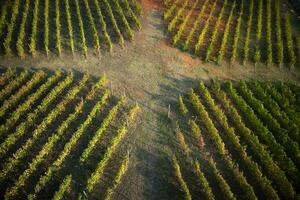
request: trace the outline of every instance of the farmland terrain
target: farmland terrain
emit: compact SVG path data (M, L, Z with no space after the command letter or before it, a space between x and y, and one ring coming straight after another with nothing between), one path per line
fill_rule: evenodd
M156 0L141 0L142 11L139 19L142 27L140 31L134 30L134 39L130 42L125 39L123 47L114 42L112 52L106 48L97 54L93 45L87 45L88 56L85 57L81 50L73 56L71 50L63 51L59 57L56 51L48 54L38 52L34 57L29 54L23 59L16 55L0 55L0 63L2 72L11 67L18 67L18 74L24 69L37 71L41 69L52 74L56 69L61 69L64 73L73 72L77 81L87 72L94 80L105 75L109 78L106 87L113 98L113 102L109 104L106 113L122 96L126 96L129 107L137 102L140 108L138 116L133 126L122 150L124 161L127 153L126 149L130 149L129 158L129 167L120 184L113 195L113 199L176 199L182 199L182 191L178 189L179 184L173 170L174 162L173 155L177 153L173 149L177 142L176 131L178 127L177 120L181 119L183 124L187 125L187 119L178 117L178 96L186 94L190 88L198 87L197 79L206 83L213 79L221 82L227 80L259 80L263 81L288 82L296 85L300 85L300 72L299 67L296 63L293 68L287 67L281 67L276 64L267 65L263 62L256 63L248 62L243 65L240 61L230 63L225 60L217 64L204 62L198 57L188 52L183 52L179 49L172 47L169 34L164 19L164 9L163 2ZM69 163L64 169L59 172L56 182L51 182L52 186L58 181L69 180L67 172L73 166ZM8 192L7 188L12 188L20 174L18 174L7 182L9 186L1 184L1 193ZM18 195L28 195L26 191L34 191L35 184L19 190ZM75 177L76 184L84 198L83 188L80 184L80 177ZM78 190L73 188L66 197L76 197ZM98 197L95 192L90 194L89 199L103 198L103 196ZM236 187L233 191L238 197L242 196ZM96 191L104 191L99 182ZM209 159L203 159L207 166L209 166ZM295 188L296 193L299 194L299 188ZM120 167L122 159L117 161ZM207 145L214 145L210 140ZM197 190L191 189L193 195ZM231 179L231 186L235 184ZM56 48L53 44L52 51ZM98 95L103 95L102 90ZM260 190L254 190L255 194ZM1 164L2 169L6 166ZM297 98L295 104L299 103ZM69 44L65 41L66 47ZM76 99L80 102L80 98Z

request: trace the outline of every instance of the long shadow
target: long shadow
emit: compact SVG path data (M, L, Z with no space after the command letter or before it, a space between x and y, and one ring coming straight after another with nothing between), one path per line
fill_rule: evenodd
M150 91L144 90L150 97L150 98L159 109L154 108L143 103L149 111L154 113L156 118L156 123L148 119L144 119L144 128L150 130L151 134L157 134L152 141L148 141L156 145L151 151L141 148L137 149L137 157L147 163L147 166L151 166L150 168L141 166L139 169L141 174L148 178L147 187L148 189L144 191L145 198L154 199L181 199L180 194L181 192L176 189L176 180L171 162L174 149L176 148L176 139L174 136L174 122L168 116L168 106L170 105L171 108L170 113L177 112L177 103L178 95L186 93L187 89L194 86L198 82L191 78L183 76L176 78L166 75L164 78L166 83L159 83L160 92L156 93Z

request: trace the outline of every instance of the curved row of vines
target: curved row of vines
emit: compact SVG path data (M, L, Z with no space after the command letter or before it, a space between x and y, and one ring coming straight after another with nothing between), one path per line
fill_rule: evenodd
M105 75L99 78L93 77L86 73L82 74L65 73L59 70L52 72L47 72L40 70L34 71L9 68L0 76L1 115L0 134L1 164L0 181L1 199L36 199L91 198L100 194L101 198L110 199L115 195L119 195L118 188L130 165L131 158L128 149L130 134L140 111L138 104L130 104L125 96L119 97L112 95L110 90L106 86L108 81Z
M300 87L293 84L251 81L250 82L242 81L220 83L213 80L209 85L199 81L197 88L191 89L185 96L179 96L177 107L178 119L175 130L176 146L173 150L174 154L172 161L175 176L177 180L175 184L183 199L192 199L202 197L208 199L293 199L298 196L300 185L299 157L300 153L299 148L300 144L299 125L300 116L299 111Z

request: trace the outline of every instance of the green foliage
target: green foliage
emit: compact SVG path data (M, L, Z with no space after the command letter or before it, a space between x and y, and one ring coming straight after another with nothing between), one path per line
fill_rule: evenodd
M298 51L297 59L298 65L300 68L300 34L296 37L297 47L297 53Z
M280 0L275 0L275 4L276 20L276 30L277 48L277 61L280 66L283 62L283 44L282 39L281 22L281 13L280 4Z
M262 144L258 138L244 123L242 118L239 114L236 108L232 105L225 92L221 90L219 85L217 83L213 83L212 89L215 94L217 98L222 104L225 110L238 131L237 132L241 137L247 143L248 147L254 154L259 160L258 164L265 168L270 181L273 180L273 182L277 184L280 188L284 185L290 185L285 174L278 166L267 149L265 145ZM255 170L256 166L250 167L251 170ZM276 154L274 157L276 158ZM266 182L267 180L263 181Z
M214 48L214 47L218 34L222 20L224 17L224 12L226 7L228 3L228 1L226 0L222 3L222 7L221 10L218 14L218 17L216 22L215 25L213 32L211 35L211 36L208 41L209 44L207 50L206 49L206 54L205 61L208 62L210 60L211 54Z
M262 31L263 13L263 1L261 0L259 0L258 4L257 15L257 20L256 37L255 49L254 58L254 62L255 64L261 61L261 45Z
M295 124L300 124L300 115L297 111L294 104L292 102L296 101L295 100L295 98L293 95L293 94L284 95L284 94L286 90L284 89L283 88L286 88L284 83L281 87L283 90L279 91L279 88L276 88L273 84L267 83L265 86L266 91L271 95L278 104L281 107L291 120L295 122Z
M176 133L176 137L180 147L186 156L188 156L191 152L191 150L186 142L185 138L179 127L177 127Z
M216 164L212 158L211 158L208 160L211 168L212 168L213 172L213 174L217 182L218 186L222 192L222 195L223 193L225 199L229 199L234 200L236 199L233 193L232 192L230 187L217 168Z
M66 120L62 122L62 123L51 137L49 137L47 142L38 153L31 161L28 168L22 173L14 184L13 186L8 189L7 188L6 196L10 198L12 198L17 195L18 192L21 187L25 186L25 184L29 177L36 171L38 166L44 161L46 157L50 152L55 150L54 148L56 143L58 142L69 127L70 123L77 119L77 118L79 114L82 110L83 104L83 102L80 102L75 108L74 112L69 115Z
M71 10L70 12L69 0L64 0L66 8L67 21L68 25L69 40L69 44L71 49L71 51L73 55L73 57L75 52L74 41L74 37L72 23Z
M29 6L30 1L28 0L25 1L25 6L20 27L20 29L17 42L16 44L17 48L18 55L22 58L26 57L25 56L24 51L24 47L23 49L24 45L25 31L25 27L28 14Z
M201 102L198 96L194 93L192 89L191 89L189 93L190 100L196 111L199 115L199 116L205 125L207 130L208 131L212 142L216 150L223 158L225 162L227 167L232 171L235 177L235 178L245 194L245 197L247 197L247 199L257 199L254 193L253 189L249 184L243 174L239 169L238 167L233 161L225 146L225 145L219 133L209 115L205 108ZM199 85L200 89L205 86L201 82ZM209 96L208 92L202 94L205 96Z
M179 109L182 114L186 114L188 111L188 110L185 105L183 101L183 99L181 95L179 95L178 99Z
M38 22L39 16L38 18L39 10L39 1L41 0L35 0L34 9L33 20L31 26L32 24L31 30L32 28L32 32L30 38L30 45L29 43L30 52L34 55L36 54L37 30ZM48 26L49 28L48 21L48 8L49 2L46 2L49 0L46 0L45 3L45 11L44 9L45 15L45 48L47 53L48 53L47 49L49 45L49 38L47 38L49 33L48 32Z
M261 101L257 99L253 96L253 94L249 89L244 81L241 81L238 86L239 91L243 97L244 97L247 102L253 109L256 112L263 122L273 134L278 143L280 143L284 148L286 152L296 164L296 165L300 165L300 153L298 143L290 139L288 135L287 130L283 129L276 119L271 115L269 111L265 108Z
M215 198L211 188L208 181L205 176L203 172L201 170L200 164L197 160L195 163L195 169L197 176L205 194L206 198L206 199L210 200L214 200ZM231 192L232 196L234 195ZM229 199L231 198L227 198L225 199Z
M128 0L121 0L122 4L123 5L124 5L127 16L128 16L134 25L138 30L141 30L141 24L136 15L131 8L128 2Z
M295 121L290 120L288 116L285 111L281 109L277 102L268 94L266 92L263 88L261 84L260 85L257 81L253 81L253 82L247 84L252 91L253 94L262 102L265 107L280 124L283 128L287 130L288 135L295 141L299 141L298 131L299 131L295 122Z
M188 1L186 0L185 0L184 4L179 8L175 15L169 23L167 28L170 33L173 29L174 29L177 22L185 10L188 5Z
M96 9L98 17L99 18L102 30L103 33L106 40L106 42L109 48L109 51L112 51L112 43L109 35L107 31L106 24L105 20L100 8L99 2L96 0L94 0L94 2ZM114 24L114 21L113 22Z
M20 163L21 159L24 158L29 150L41 136L41 135L46 129L57 117L61 115L66 108L66 107L77 95L81 90L87 81L89 77L88 74L85 74L79 83L69 90L68 92L65 96L46 116L41 123L38 124L32 132L32 136L28 139L26 141L13 155L12 157L8 158L8 160L5 164L3 172L1 174L1 178L6 174L9 172L13 171L15 166L19 163ZM6 140L4 146L0 145L4 148L0 150L3 151L5 146L10 146L14 144L20 135L25 134L23 133L15 132L17 133L11 135L12 137L7 139L14 139L12 140ZM28 123L26 128L26 124L25 127L22 131L25 131L27 127L28 127Z
M210 110L212 110L214 115L219 123L223 128L226 134L226 138L228 138L230 142L234 147L239 156L244 163L248 171L255 181L258 186L264 191L267 198L270 199L279 199L276 192L273 188L270 181L265 177L263 176L261 171L259 167L247 154L246 150L240 143L239 137L235 134L235 129L228 124L228 120L222 109L215 104L214 100L211 96L209 91L202 82L201 84L200 82L199 89L200 91L203 95L204 96Z
M10 55L16 53L20 58L24 58L28 50L34 58L42 47L45 51L48 58L53 47L60 58L65 48L64 41L66 43L74 57L77 46L81 49L86 59L89 51L87 45L93 44L96 54L100 56L101 52L100 48L107 47L110 52L112 52L112 41L111 36L115 37L117 42L123 47L125 46L124 37L131 41L135 38L133 29L137 30L141 30L142 26L139 17L141 14L142 10L139 0L105 0L101 2L94 0L73 1L67 0L54 0L53 2L48 0L26 0L22 1L18 0L14 0L13 3L3 2L0 9L0 35L3 40L3 54ZM78 31L78 39L75 35L74 30ZM108 30L107 25L113 28ZM88 25L85 25L85 18ZM88 30L91 34L86 34Z
M267 10L266 8L267 16L267 23L266 30L267 34L266 32L267 44L267 64L271 64L273 61L272 44L272 32L271 19L272 15L271 2L272 2L271 0L267 0Z
M55 16L56 32L56 47L58 51L58 55L61 56L61 51L62 53L61 46L61 32L60 15L60 6L59 4L60 0L55 0L55 11L56 15Z
M83 48L85 58L87 58L88 54L87 56L87 52L86 39L84 29L82 18L80 10L80 8L78 0L75 0L76 10L76 12L78 20L80 31L81 42L82 50Z
M7 99L5 100L0 108L0 117L3 117L5 114L11 107L16 106L16 105L20 100L23 97L36 85L45 77L45 73L42 71L36 71L38 72L34 73L30 80L28 81L22 86L20 88L16 93L12 95Z
M54 200L58 200L63 199L63 196L65 192L69 189L71 184L72 184L72 175L69 175L65 177L63 181L59 187L59 190L56 192L55 193L53 199Z
M89 177L87 181L87 190L88 192L92 192L95 186L98 181L103 175L105 168L107 165L109 161L123 139L125 137L128 130L127 125L134 121L140 109L138 105L136 103L131 109L126 116L126 119L118 129L116 134L112 140L106 150L102 159L97 165L96 169L95 170Z
M296 62L296 60L294 50L294 45L293 41L292 30L291 26L290 17L288 13L286 13L284 18L285 20L285 34L287 42L287 48L289 59L289 63L291 68L293 68Z
M114 191L121 182L122 181L122 177L124 176L128 169L129 161L129 157L127 154L123 159L122 163L117 172L116 176L115 176L113 181L113 185L108 188L106 192L105 199L106 200L110 200L112 195L114 192Z
M7 1L5 1L5 2L1 8L0 23L0 37L3 33L2 30L6 23L6 17L9 6L9 2Z
M220 154L226 154L225 146L220 137L218 133L218 131L215 127L212 121L200 100L198 96L194 91L193 89L190 89L189 95L189 99L191 102L196 112L199 116L202 121L204 122L207 129L210 133L216 149Z
M201 32L198 37L197 42L195 46L195 53L198 54L203 43L205 36L209 29L210 22L213 18L213 14L215 10L217 3L217 2L216 0L211 8L210 13L206 22Z
M180 0L176 0L172 5L173 6L169 7L165 12L164 10L164 20L166 20L172 15L174 11L177 11L175 10L177 7L177 5Z
M299 173L294 164L291 160L286 154L283 147L277 143L273 135L269 131L257 117L251 107L247 104L243 98L238 95L235 89L234 90L230 81L225 86L226 92L228 92L234 101L242 111L246 118L251 124L256 134L260 140L267 144L271 152L274 152L274 158L277 162L280 167L285 170L288 175L294 176ZM275 182L282 185L281 187L285 195L290 197L294 195L294 191L291 185L286 178L281 174L279 174L280 182ZM276 169L273 164L274 169Z
M98 130L89 140L85 149L83 149L82 157L85 161L96 147L109 126L115 126L114 120L121 116L121 123L117 122L119 127L116 135L111 139L102 159L99 162L95 170L88 179L89 187L93 187L103 175L105 169L107 165L114 156L131 126L130 125L136 118L140 109L138 104L134 104L127 112L122 112L128 109L122 109L126 99L123 96L112 108L109 106L105 108L110 95L107 89L102 90L107 81L107 77L104 75L97 80L90 79L88 74L84 74L80 80L75 80L71 88L66 89L73 81L73 75L63 76L61 71L57 71L48 77L44 71L37 71L33 73L24 70L20 73L15 75L15 80L20 81L22 76L24 86L16 86L14 95L6 99L15 104L23 96L30 91L38 84L40 84L36 91L32 91L32 95L26 95L20 106L14 105L9 105L17 107L14 113L14 118L8 118L11 122L5 124L11 127L4 127L1 124L1 130L10 130L25 111L29 111L28 115L7 136L1 144L1 155L4 159L4 163L1 169L0 176L0 183L8 179L23 163L26 158L26 164L10 185L4 188L3 195L5 199L14 199L24 195L22 192L30 181L32 177L36 175L41 168L46 166L45 171L41 174L37 176L38 180L31 194L26 197L29 199L37 199L44 188L48 186L49 182L54 179L58 172L64 168L66 160L72 155L83 137L94 123L100 111L109 108L107 116L102 119L102 124L99 125ZM128 158L125 159L118 171L113 183L107 193L107 199L109 199L126 171L128 166ZM59 187L58 191L54 195L53 199L61 199L70 188L71 178L66 176ZM0 76L0 82L5 81L8 88L7 79L13 76L16 70L12 68L4 73ZM21 142L16 151L11 154L6 154L14 149L10 148L18 143L23 135L30 130L30 134L26 136L26 140ZM57 147L62 140L64 145L60 152L57 152ZM35 150L34 155L27 157L32 150ZM7 102L0 109L6 110ZM32 110L29 108L31 104L36 104ZM73 127L76 123L78 126L73 132ZM50 164L48 158L54 156ZM51 133L46 134L51 126ZM89 164L81 162L80 164L83 165ZM74 175L72 171L69 176ZM101 91L101 96L97 92ZM62 93L63 97L59 99ZM88 114L87 109L91 111ZM71 105L73 107L66 108ZM112 98L113 102L116 100Z
M187 200L192 200L192 196L191 195L188 187L182 176L180 167L178 162L175 156L173 158L173 166L175 175L178 180L180 185L180 189L184 194L184 199Z
M195 21L193 26L185 40L184 45L183 43L183 48L184 50L188 50L189 46L190 48L190 42L191 44L192 39L194 36L197 29L200 25L202 19L206 8L207 8L209 1L210 0L205 0L205 1L197 17L196 21Z
M103 136L103 135L107 128L117 115L118 111L123 104L125 103L126 99L125 97L122 97L119 101L109 112L107 116L106 116L101 124L101 125L89 142L86 148L80 157L80 162L85 162L88 158L97 145L97 143Z
M118 14L125 29L126 30L124 30L129 40L133 40L134 36L134 35L128 22L120 5L118 1L119 0L112 0L112 3L114 7L114 9Z
M9 95L24 82L27 78L29 74L30 73L26 70L25 70L20 74L19 75L19 76L7 84L1 91L0 89L0 101L3 102L8 96Z
M244 46L244 52L243 56L244 55L243 60L244 64L248 59L249 57L249 53L250 49L249 47L250 39L251 29L253 18L254 2L254 0L250 0L250 3L249 12L247 24L246 35Z
M44 5L44 46L46 53L47 57L49 54L49 0L45 0ZM35 52L35 48L36 50L35 46L37 45L30 45L31 52L34 56ZM32 43L34 44L37 42ZM34 40L35 42L35 39Z
M46 82L39 87L35 92L28 97L26 101L19 105L11 115L6 120L4 124L0 125L0 134L3 134L4 132L8 132L15 124L24 113L42 96L51 86L52 85L61 77L61 73L60 71L56 71L56 73L52 76L49 77Z
M100 43L98 35L98 33L95 22L94 23L94 19L92 15L88 0L84 0L84 2L85 6L89 21L89 26L92 32L93 37L94 41L94 46L96 49L98 53L99 56L100 54Z
M10 55L12 54L11 45L12 37L15 25L16 25L16 17L17 19L20 4L20 0L15 0L12 9L12 13L10 17L10 21L8 25L7 32L7 34L4 40L4 45L3 43L5 53L6 55Z
M232 62L236 60L238 55L238 43L240 39L240 35L242 20L242 18L244 14L244 0L242 0L241 4L240 5L240 11L239 16L237 20L237 24L235 29L234 38L232 49L232 51L230 61Z
M7 138L1 143L0 148L0 154L3 155L8 151L10 146L14 145L17 140L23 135L26 133L27 128L33 125L38 117L39 114L46 111L46 110L50 105L58 96L62 91L64 89L71 83L73 79L73 75L70 75L65 78L66 79L59 84L61 85L56 86L42 101L38 107L35 110L28 114L26 120L21 123L16 127L16 131L14 133L8 134ZM5 170L2 171L5 172ZM11 169L13 168L8 168Z
M138 15L141 15L142 13L142 7L139 1L137 0L132 0L130 1L132 6L134 9L133 8L134 12Z
M85 131L88 127L106 102L109 94L107 90L106 90L99 101L96 103L88 115L85 120L79 127L64 146L63 150L60 153L56 160L49 166L44 175L40 177L38 182L35 187L34 192L27 197L30 199L36 199L36 195L42 190L51 179L55 171L59 170L61 167L66 158L71 152L75 147L78 141L85 132Z
M199 137L200 139L201 135L201 130L195 121L196 120L189 120L189 123L188 121L190 128L190 129L194 137L198 140Z
M194 12L194 10L198 3L198 0L196 0L193 4L192 8L184 18L183 22L180 25L178 30L174 36L173 35L172 42L175 46L179 41L182 35L185 30L186 26L189 21L190 17L191 17L193 12Z
M233 2L232 6L228 20L226 24L222 40L221 46L216 60L218 64L220 63L223 58L225 53L225 49L227 45L228 41L229 31L230 33L230 27L232 22L234 11L234 10L236 7L236 1L234 1L234 4Z
M5 72L1 74L0 79L0 85L3 87L7 81L9 81L16 73L16 68L8 67L10 68L7 68Z
M178 127L176 134L180 149L190 158L195 156L196 159L204 160L208 160L216 181L226 199L234 199L236 198L231 191L230 187L222 176L213 160L209 159L210 153L214 156L221 158L225 168L230 172L237 185L242 192L244 199L257 199L252 186L257 190L263 191L263 197L267 199L294 198L296 193L294 186L299 185L299 172L297 168L297 135L292 132L298 130L295 122L289 119L288 112L286 113L281 109L293 110L292 105L297 105L295 96L290 86L281 82L276 88L272 83L262 83L255 81L247 82L241 81L236 84L236 90L231 81L224 84L225 91L223 91L217 83L213 81L209 89L203 82L200 82L196 90L197 94L192 88L187 95L191 113L197 115L195 120L189 119L188 123L192 138L197 141L192 143L198 145L202 136L201 130L204 130L205 138L210 142L210 146L214 151L206 152L204 146L200 147L200 153L196 154L197 151L193 145L189 148L190 137L187 142ZM206 196L211 199L209 189L209 184L205 178L205 174L201 170L200 166L194 166L194 172L200 180L201 185ZM197 123L205 127L200 128ZM231 152L235 153L233 158ZM243 166L241 171L239 165ZM294 152L293 156L290 152ZM247 182L250 181L251 185Z
M108 14L110 19L112 23L112 25L118 39L119 44L123 47L124 47L124 39L122 34L118 26L115 18L111 7L108 1L106 0L104 0L105 7L107 10L107 14ZM98 1L96 0L95 0L93 1ZM99 11L98 12L99 14Z

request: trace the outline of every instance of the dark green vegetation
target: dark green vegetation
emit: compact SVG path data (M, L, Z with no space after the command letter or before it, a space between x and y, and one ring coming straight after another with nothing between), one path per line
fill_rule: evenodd
M300 0L289 0L291 3L293 7L293 9L295 9L299 16L300 14Z
M78 50L88 57L88 47L94 47L94 54L100 55L100 49L112 51L114 41L124 47L124 38L130 40L134 40L134 30L140 30L141 26L138 17L141 13L140 3L136 0L106 0L102 1L96 0L76 0L72 1L68 0L11 0L7 1L1 1L0 22L0 33L1 53L8 55L16 54L23 58L28 54L36 55L38 51L44 51L48 56L51 51L61 56L63 51L71 52L74 56L75 51Z
M182 194L181 199L196 199L200 198L213 199L295 199L300 190L300 174L299 170L300 162L300 136L299 132L300 124L300 87L291 84L253 81L241 81L220 83L213 81L209 84L199 83L195 89L191 89L184 97L180 97L178 103L178 120L175 132L177 139L177 144L174 149L175 154L173 160L174 173L178 179L177 186Z
M122 177L130 165L130 152L127 147L133 125L140 109L137 104L129 105L125 96L118 98L112 95L110 90L106 88L107 78L103 76L97 79L86 74L80 74L65 73L61 71L47 72L40 70L36 71L18 70L10 68L0 75L0 90L1 112L0 137L1 141L0 148L1 165L0 180L1 198L10 199L60 199L64 197L70 199L99 197L109 199L114 195L115 190L122 181Z
M300 25L295 16L290 13L286 1L276 0L251 0L247 1L243 0L198 0L194 1L186 0L165 0L164 19L173 45L178 46L183 50L192 52L206 62L212 61L218 63L224 60L228 60L232 62L238 61L244 64L248 62L256 64L258 63L275 64L281 66L285 65L290 68L300 65L297 53L300 47L296 40L296 36L300 34L299 29L293 28Z

